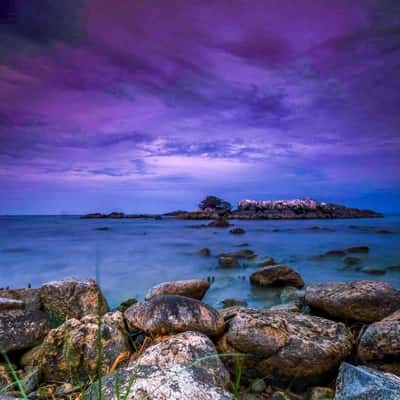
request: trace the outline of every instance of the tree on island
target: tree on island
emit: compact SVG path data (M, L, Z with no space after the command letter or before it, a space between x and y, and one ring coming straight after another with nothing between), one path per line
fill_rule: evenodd
M207 196L204 200L200 202L199 207L202 210L210 210L215 211L219 213L228 213L231 211L232 207L230 203L215 196Z

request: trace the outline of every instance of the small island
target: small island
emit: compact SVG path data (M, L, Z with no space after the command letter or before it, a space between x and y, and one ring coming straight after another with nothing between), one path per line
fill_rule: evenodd
M265 200L266 201L248 200L242 200L238 202L236 209L228 202L215 196L207 196L199 205L197 209L192 211L184 211L180 210L166 213L162 215L142 214L127 214L120 212L113 212L109 214L97 213L92 213L84 215L80 218L89 219L94 219L109 218L113 219L132 218L149 218L160 219L166 217L189 220L214 220L219 219L258 220L327 219L375 218L380 218L384 215L375 211L352 208L332 203L320 202L313 199Z

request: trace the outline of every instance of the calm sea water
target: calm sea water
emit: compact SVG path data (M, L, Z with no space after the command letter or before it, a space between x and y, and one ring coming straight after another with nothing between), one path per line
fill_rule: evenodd
M384 275L377 276L358 271L342 271L343 262L341 258L316 260L311 257L329 250L359 245L370 245L370 253L360 256L364 267L381 267L400 264L400 216L388 216L382 219L314 221L234 221L236 225L246 229L246 235L231 235L227 229L196 229L192 227L198 222L171 220L83 220L73 216L12 216L0 218L0 287L22 287L31 284L34 288L47 281L70 276L80 278L97 277L112 307L127 298L134 297L142 299L150 286L163 281L213 276L215 280L204 301L219 307L224 298L245 299L251 306L266 306L278 303L278 290L252 288L247 277L257 269L255 263L247 261L239 269L221 269L218 265L216 255L221 252L240 250L238 245L245 242L260 256L258 262L265 256L273 256L278 262L286 263L299 271L307 283L314 282L361 279L376 279L389 281L400 289L400 271L389 271ZM210 247L212 257L201 257L197 253L201 247ZM105 232L96 229L101 227L109 227ZM316 226L322 229L309 229ZM391 233L382 233L381 229Z

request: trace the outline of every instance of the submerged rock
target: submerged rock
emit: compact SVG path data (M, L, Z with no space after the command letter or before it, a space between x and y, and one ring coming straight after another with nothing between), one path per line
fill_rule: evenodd
M220 267L227 268L235 268L239 266L239 262L237 258L233 256L219 256L218 261Z
M361 269L361 273L362 272L374 275L384 275L386 272L386 270L382 268L376 267L365 267Z
M130 329L139 329L150 335L160 335L171 334L188 331L197 331L205 334L209 336L216 336L222 334L224 327L224 323L223 319L217 311L211 307L195 299L177 295L165 295L161 296L157 296L148 301L136 304L130 307L125 313L125 318Z
M108 373L119 355L130 350L122 312L117 312L105 314L99 322L99 316L93 315L84 316L81 320L69 319L59 327L50 331L35 355L38 359L30 361L38 365L46 382L67 382L76 383L76 380L83 381L89 378L96 378L98 371L99 349L101 349L101 369L104 374Z
M231 235L232 234L245 234L246 232L243 228L237 227L230 230Z
M234 306L247 307L247 302L244 300L230 298L222 300L223 308L234 307Z
M358 265L361 261L361 259L357 257L351 256L347 256L343 261L346 266L351 266Z
M0 312L0 350L6 352L24 350L32 347L39 343L46 335L50 329L47 317L42 311L30 311L17 309Z
M146 295L144 300L149 300L156 296L171 294L172 295L179 295L189 297L200 300L203 298L210 285L209 281L202 279L193 279L189 280L185 280L166 282L157 285L150 289Z
M358 356L364 363L382 370L400 375L400 308L399 310L380 321L369 325L362 335L359 342L358 349Z
M206 257L211 255L211 252L209 248L204 248L200 249L198 253L200 254L198 255L206 256Z
M208 227L225 228L230 227L231 225L227 219L223 218L218 218L214 220L207 225Z
M274 258L270 257L269 257L263 261L262 262L257 264L257 266L261 268L264 267L270 266L277 265L277 264Z
M104 315L108 310L108 306L106 301L101 292L100 288L94 280L80 281L68 278L63 280L50 282L43 285L40 289L40 297L44 311L53 317L62 320L69 318L74 318L79 319L86 315L94 314L97 315Z
M288 286L286 285L297 287L299 288L304 286L304 282L302 278L299 273L295 271L286 265L277 265L273 266L265 267L260 270L255 272L250 276L250 280L252 284L266 287L271 286Z
M305 296L306 302L310 307L336 318L366 322L374 322L382 319L390 314L400 308L400 293L389 283L374 281L361 280L359 281L317 284L313 284L307 287Z
M351 365L347 363L343 363L340 368L338 377L337 379L335 400L396 400L400 399L400 378L394 375L382 373L372 369L364 367Z
M252 372L253 376L263 377L270 374L288 378L304 378L322 375L335 369L351 352L353 344L353 337L351 332L344 324L331 321L323 318L308 316L291 312L245 309L238 309L236 315L228 322L229 330L218 343L220 352L233 351L253 355L253 359L248 359L247 369Z

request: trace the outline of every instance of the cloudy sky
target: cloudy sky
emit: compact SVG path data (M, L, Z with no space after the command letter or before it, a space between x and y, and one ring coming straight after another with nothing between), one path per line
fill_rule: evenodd
M0 213L75 213L112 210L154 212L194 207L205 194L215 194L234 202L243 198L270 199L306 197L387 211L400 211L400 2L396 0L225 0L206 1L188 0L56 0L1 0L0 12Z

